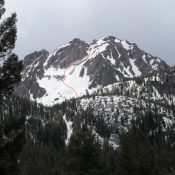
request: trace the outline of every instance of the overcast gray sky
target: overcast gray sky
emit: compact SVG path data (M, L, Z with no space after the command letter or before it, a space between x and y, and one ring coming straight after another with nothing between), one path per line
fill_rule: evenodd
M16 12L18 16L18 37L16 45L16 52L21 58L27 54L44 48L49 51L53 51L76 37L88 41L110 35L115 36L120 39L126 39L131 42L135 42L139 47L148 52L165 60L171 65L175 65L175 0L6 0L6 5L7 13Z

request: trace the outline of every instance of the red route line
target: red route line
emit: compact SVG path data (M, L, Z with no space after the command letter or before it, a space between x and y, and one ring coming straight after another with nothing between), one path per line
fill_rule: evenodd
M67 82L65 82L68 75L66 75L66 73L69 69L69 68L75 64L79 64L87 60L88 58L88 52L87 55L82 57L82 58L73 62L68 66L64 72L64 77L63 81L62 81L65 86L70 89L74 92L76 96L78 96L78 92L72 87L67 84L65 83ZM87 58L84 60L84 59L86 56Z

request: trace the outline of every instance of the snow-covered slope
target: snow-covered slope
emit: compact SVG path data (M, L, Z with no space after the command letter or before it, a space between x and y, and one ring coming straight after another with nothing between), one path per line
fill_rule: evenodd
M175 71L172 69L166 71L160 70L156 71L149 75L144 77L138 77L125 80L122 82L115 83L111 85L106 86L98 90L92 94L81 97L64 102L63 104L55 105L55 108L59 108L64 109L64 114L68 117L64 120L72 124L71 131L77 129L75 128L85 121L92 127L94 132L103 144L106 138L113 147L117 147L119 142L118 134L124 131L127 132L133 122L137 122L141 120L144 122L143 117L146 114L150 113L154 114L154 120L159 121L158 128L160 125L163 129L165 131L174 126L175 122L174 114L175 114ZM70 129L70 125L68 123L67 127ZM157 128L155 128L156 133Z
M87 94L92 93L98 89L105 86L116 83L126 78L130 78L149 74L150 73L158 68L164 68L169 66L164 61L145 52L138 48L136 44L132 44L127 41L118 39L114 37L110 36L97 40L95 40L90 43L85 42L78 39L75 39L52 53L47 52L46 50L42 50L39 52L35 52L25 57L24 60L23 81L16 89L16 93L21 96L35 100L46 105L52 105L74 97L78 97Z

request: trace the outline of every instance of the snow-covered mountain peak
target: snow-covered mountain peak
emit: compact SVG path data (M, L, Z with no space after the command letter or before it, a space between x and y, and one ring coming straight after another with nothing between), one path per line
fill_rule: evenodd
M129 43L128 41L118 39L112 36L108 36L98 40L94 40L90 43L81 40L77 38L74 39L67 44L56 50L52 54L45 50L43 50L27 55L24 59L23 81L17 89L16 91L20 95L34 100L34 99L47 105L52 105L56 103L61 102L64 100L90 93L96 90L100 87L104 87L122 80L126 78L130 78L148 74L160 67L169 67L164 61L145 52L138 48L136 44Z

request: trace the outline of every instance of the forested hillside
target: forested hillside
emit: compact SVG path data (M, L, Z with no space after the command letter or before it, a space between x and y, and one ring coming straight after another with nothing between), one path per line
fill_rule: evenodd
M155 111L155 108L153 113L152 109L148 109L144 112L137 112L133 114L133 117L127 125L124 119L120 126L116 123L115 128L106 124L106 115L94 115L92 109L88 108L86 110L80 109L77 110L74 105L76 101L62 103L58 106L50 107L45 107L34 102L14 97L8 97L1 106L1 110L5 107L6 111L3 116L13 116L16 114L19 116L26 116L25 128L26 132L26 143L20 155L20 161L19 163L22 174L42 174L47 175L54 174L67 174L71 173L82 174L114 174L118 175L129 174L137 175L142 174L173 174L175 170L174 160L175 142L174 124L171 125L164 122L164 116ZM64 114L67 119L66 121L71 119L73 128L72 135L67 143L67 131ZM123 117L123 119L127 118L127 112ZM116 137L110 139L111 134ZM113 139L117 137L117 141ZM116 117L118 114L116 111ZM6 106L11 106L10 108Z

